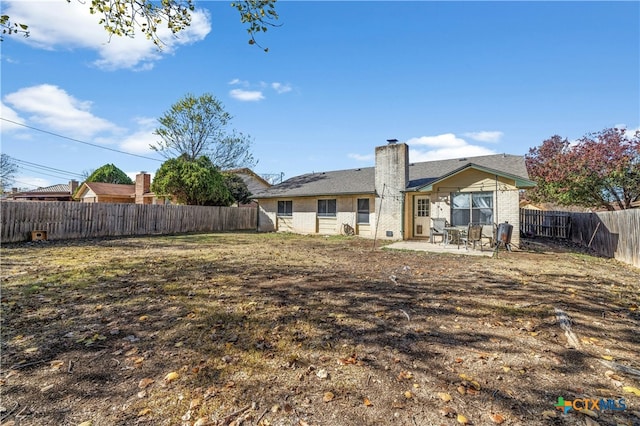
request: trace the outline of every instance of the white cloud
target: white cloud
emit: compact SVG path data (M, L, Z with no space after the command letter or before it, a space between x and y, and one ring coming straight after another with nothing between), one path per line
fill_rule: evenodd
M193 12L191 25L175 37L167 27L159 26L158 35L165 44L161 50L143 35L138 32L135 38L113 36L110 40L107 33L99 23L100 15L89 13L90 2L78 1L62 2L58 0L48 0L46 1L11 1L3 2L5 7L4 13L10 16L13 22L28 23L30 34L29 38L19 37L14 38L35 47L49 50L82 48L96 51L99 57L93 64L99 67L109 69L118 69L125 68L143 70L152 68L155 61L161 59L163 55L173 53L177 47L203 40L212 28L207 10L197 10Z
M13 109L8 106L3 102L0 102L0 117L7 119L20 124L25 124L25 120L19 116L19 114ZM8 132L9 131L22 129L23 127L13 123L6 121L0 119L0 133Z
M265 98L261 91L254 91L238 89L234 89L229 92L231 97L237 100L244 101L259 101Z
M278 82L273 82L272 84L271 82L271 87L279 94L286 93L292 91L292 89L291 85L287 84L283 84Z
M16 176L15 181L13 186L19 188L20 190L24 189L28 191L29 190L50 186L52 185L51 180L47 179L30 176L19 175L21 176Z
M29 120L54 131L61 132L66 136L81 138L91 137L100 132L108 131L113 132L118 130L117 126L107 120L97 117L90 112L92 103L87 101L81 101L68 94L57 86L46 84L28 87L6 95L3 101L24 115L28 115Z
M361 154L351 153L347 155L347 157L361 162L369 162L374 160L375 156L372 154L363 155Z
M153 144L155 145L158 141L160 137L153 133L157 124L156 120L152 118L138 118L135 120L138 128L137 130L124 138L119 144L120 149L126 152L137 154L149 154L155 152L148 147Z
M497 131L480 131L478 132L470 132L462 134L471 139L483 142L498 143L503 136L503 132Z
M424 136L410 139L405 142L410 146L409 157L411 162L418 162L457 158L477 156L495 154L495 151L476 145L472 145L452 133L447 133L434 136ZM426 149L421 148L426 147Z

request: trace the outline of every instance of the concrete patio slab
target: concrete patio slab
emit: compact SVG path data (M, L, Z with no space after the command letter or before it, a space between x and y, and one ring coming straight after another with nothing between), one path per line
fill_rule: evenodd
M403 250L411 250L438 253L445 253L462 255L483 256L491 257L494 253L493 249L486 248L482 251L478 249L469 248L467 251L464 246L450 245L445 246L440 243L433 244L427 241L407 240L409 241L399 241L385 246L383 248Z

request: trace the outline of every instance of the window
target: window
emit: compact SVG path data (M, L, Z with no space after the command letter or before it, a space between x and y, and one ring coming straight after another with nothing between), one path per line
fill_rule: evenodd
M484 224L489 224L493 223L493 192L475 192L471 193L451 193L451 222L453 226L467 226L470 222Z
M429 199L427 198L418 198L417 201L417 211L416 213L418 217L428 217L429 215Z
M369 224L369 198L363 199L357 199L357 223L362 224Z
M278 216L292 216L292 201L278 201Z
M328 199L326 200L318 200L318 216L327 217L336 217L336 199Z

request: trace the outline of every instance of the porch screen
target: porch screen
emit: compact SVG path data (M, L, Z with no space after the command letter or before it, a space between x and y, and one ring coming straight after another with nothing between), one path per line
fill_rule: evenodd
M474 192L470 193L451 193L451 222L453 226L467 226L470 222L484 224L489 224L493 223L493 192Z

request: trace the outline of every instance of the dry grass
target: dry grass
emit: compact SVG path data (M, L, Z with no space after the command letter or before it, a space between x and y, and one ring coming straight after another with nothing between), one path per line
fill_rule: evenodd
M200 425L204 424L289 425L419 425L458 424L459 413L474 425L495 424L497 413L510 425L582 424L633 425L640 423L640 397L627 390L640 385L632 370L614 371L616 367L640 368L639 271L613 261L557 251L504 253L497 259L371 249L371 240L268 234L216 234L14 245L2 246L2 423L21 425L77 425L90 420L93 425ZM625 411L562 414L553 408L558 398L625 398ZM553 309L565 310L581 343L578 349L569 348ZM164 380L173 371L177 379Z

